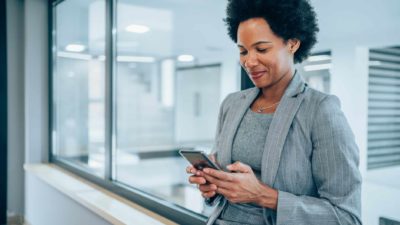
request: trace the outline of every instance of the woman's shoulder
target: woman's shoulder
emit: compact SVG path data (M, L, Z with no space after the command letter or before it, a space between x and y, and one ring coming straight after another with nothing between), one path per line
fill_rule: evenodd
M307 91L305 93L305 98L309 100L316 101L314 102L319 102L331 95L330 94L326 93L310 87L307 87Z
M324 102L337 102L340 106L340 101L336 95L335 97L335 95L323 92L310 87L307 87L307 91L303 94L305 94L305 103L309 105L309 106L312 105L318 106L320 105Z
M321 91L311 88L307 88L307 90L305 93L303 105L303 109L309 113L314 110L314 114L309 114L315 116L316 111L317 112L324 113L328 112L335 113L338 111L341 111L341 105L340 101L338 97L332 94L325 93Z

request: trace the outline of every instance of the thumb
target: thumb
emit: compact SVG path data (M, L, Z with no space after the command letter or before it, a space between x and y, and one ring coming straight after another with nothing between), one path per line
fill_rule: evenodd
M251 167L246 164L239 162L241 161L236 161L236 162L227 166L227 169L233 172L234 172L251 173L252 171Z

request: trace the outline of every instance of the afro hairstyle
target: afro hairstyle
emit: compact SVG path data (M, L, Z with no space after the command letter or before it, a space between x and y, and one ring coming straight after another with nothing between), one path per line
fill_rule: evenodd
M309 56L311 49L317 41L316 35L319 30L317 22L316 14L313 8L310 4L308 0L228 0L227 8L226 10L227 16L224 20L227 26L229 36L236 44L237 40L237 33L239 25L242 22L252 18L262 18L266 20L274 34L282 38L285 42L291 39L297 39L301 42L299 49L295 52L294 59L294 63L300 63Z

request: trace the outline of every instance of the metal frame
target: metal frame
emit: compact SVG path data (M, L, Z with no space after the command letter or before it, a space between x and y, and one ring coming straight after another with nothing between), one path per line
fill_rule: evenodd
M115 85L113 75L115 75L116 39L116 0L105 0L106 6L106 49L105 53L106 57L105 66L106 66L105 111L106 132L105 133L105 164L104 177L97 176L87 168L76 164L61 157L54 156L52 151L56 148L53 135L56 130L55 104L53 96L54 92L53 75L57 67L56 63L56 50L53 44L57 41L56 36L56 14L55 10L56 6L66 0L49 0L49 24L48 22L49 43L49 95L49 161L95 184L134 202L168 219L180 224L186 224L201 225L206 223L206 217L200 214L195 213L175 204L151 195L139 189L134 188L113 180L115 173L113 159L116 147L115 140L116 135L115 122L115 95L114 97Z
M8 192L7 188L8 170L8 146L7 133L8 126L7 122L8 118L8 96L7 89L8 91L7 82L8 78L7 67L7 26L6 5L6 1L0 1L0 13L1 17L0 22L0 28L1 32L0 37L0 89L0 122L1 126L0 131L0 224L5 224L7 221L7 196Z
M116 10L116 4L115 0L107 0L106 3L106 39L105 37L106 42L105 57L106 55L105 66L105 82L106 86L105 91L105 173L104 175L106 180L113 180L113 167L112 169L113 161L113 154L115 142L114 135L113 135L115 130L113 126L114 122L113 114L113 108L114 96L113 92L114 88L114 83L113 74L115 74L115 64L116 30L116 20L114 11Z

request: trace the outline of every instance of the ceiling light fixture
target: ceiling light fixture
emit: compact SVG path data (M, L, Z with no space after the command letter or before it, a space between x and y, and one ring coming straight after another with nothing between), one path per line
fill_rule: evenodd
M185 62L189 62L194 61L194 56L190 55L179 55L177 59L179 60L177 61Z
M86 46L85 45L77 44L68 44L65 48L66 51L73 52L83 52L86 48Z
M143 25L131 24L132 25L128 25L125 29L126 31L134 33L145 33L149 31L151 29L148 27Z

